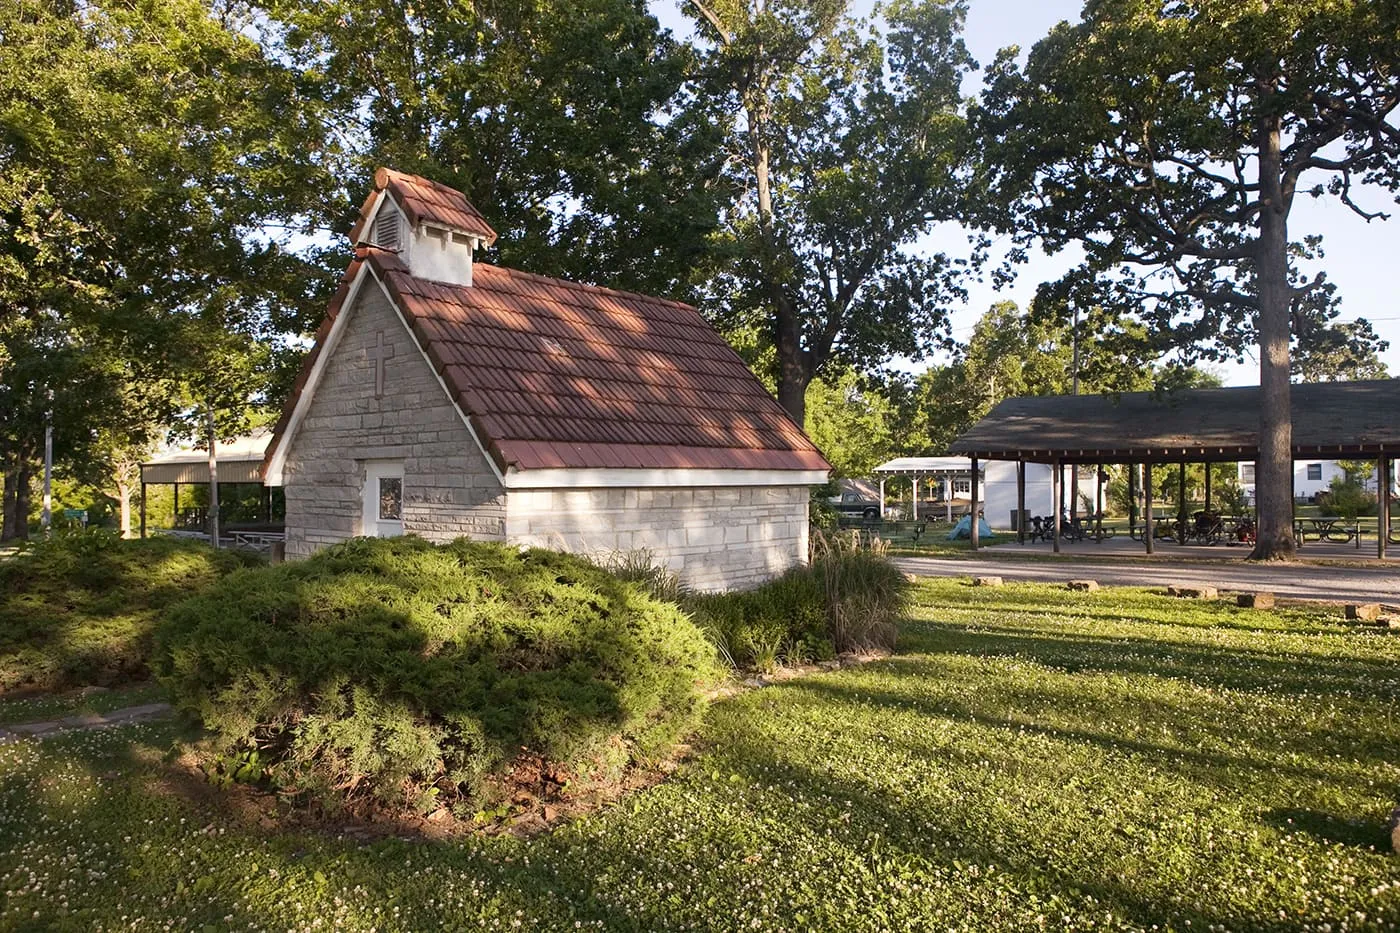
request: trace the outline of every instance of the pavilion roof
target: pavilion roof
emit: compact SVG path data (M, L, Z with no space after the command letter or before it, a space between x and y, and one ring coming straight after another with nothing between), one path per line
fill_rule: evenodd
M872 471L877 475L960 474L971 476L971 465L968 457L948 456L936 457L899 457L881 464Z
M216 446L220 483L262 483L261 466L273 434L270 428L259 428L247 435L219 441ZM209 483L208 451L191 444L169 447L141 465L142 481L149 484Z
M1143 392L1102 395L1022 397L1005 400L950 446L950 453L989 459L1080 462L1238 461L1255 459L1258 452L1260 390L1257 386L1181 390L1170 393ZM1400 379L1303 384L1291 386L1294 457L1400 455Z

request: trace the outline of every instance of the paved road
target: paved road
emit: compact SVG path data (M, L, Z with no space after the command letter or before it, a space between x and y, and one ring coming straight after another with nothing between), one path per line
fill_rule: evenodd
M1400 606L1400 566L1374 567L1335 567L1297 564L1261 565L1234 562L1181 564L1176 562L1140 563L1112 560L1041 561L1012 558L946 559L906 557L895 560L903 571L921 576L955 576L996 575L1010 581L1062 582L1072 579L1094 579L1102 585L1158 586L1179 585L1213 585L1224 591L1269 591L1282 598L1354 602L1379 602Z

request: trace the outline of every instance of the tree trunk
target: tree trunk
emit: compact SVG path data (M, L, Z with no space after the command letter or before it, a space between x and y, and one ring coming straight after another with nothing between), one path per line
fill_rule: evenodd
M116 485L119 508L119 521L120 537L125 538L131 538L131 504L132 488L124 482L119 480Z
M779 366L778 379L778 400L780 405L800 427L805 427L805 394L812 377L806 353L801 341L801 323L795 308L790 307L790 303L784 299L780 301L775 324L775 341Z
M30 535L28 522L32 503L31 495L32 491L33 468L28 458L22 454L16 473L15 508L12 539L28 541Z
M760 272L774 327L774 341L778 363L778 402L800 427L805 423L805 392L813 375L807 351L802 344L801 317L787 288L774 219L770 168L771 154L770 132L771 112L766 76L759 75L745 95L745 106L757 203ZM762 47L760 43L755 61L762 61Z
M0 524L0 541L6 541L13 540L16 536L17 518L17 497L19 474L18 463L5 465L3 485L3 524Z
M217 468L216 439L216 432L213 412L211 408L207 416L207 433L209 480L208 532L213 547L218 548L220 535L219 518L219 488Z
M1260 412L1259 455L1256 464L1256 491L1258 510L1257 544L1250 557L1256 560L1287 560L1297 556L1293 528L1290 363L1290 320L1291 288L1288 281L1287 208L1281 185L1280 118L1264 113L1258 127L1260 195L1261 201L1257 262L1259 304L1258 325L1260 356Z

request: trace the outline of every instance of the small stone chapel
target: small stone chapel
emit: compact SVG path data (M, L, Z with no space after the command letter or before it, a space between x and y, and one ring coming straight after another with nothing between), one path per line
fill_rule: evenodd
M284 409L263 465L264 481L286 491L286 554L296 558L350 537L415 534L437 542L466 537L596 554L645 549L694 589L713 591L753 586L807 559L809 487L826 481L830 466L817 449L695 308L681 303L521 272L475 261L474 251L493 244L497 235L461 192L419 177L381 168L351 236L356 251Z

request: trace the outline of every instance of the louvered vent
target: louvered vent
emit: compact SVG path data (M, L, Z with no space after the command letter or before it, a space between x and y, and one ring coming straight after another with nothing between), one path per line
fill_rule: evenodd
M374 227L374 239L375 245L382 249L396 251L400 249L400 220L398 212L386 206L376 215Z

